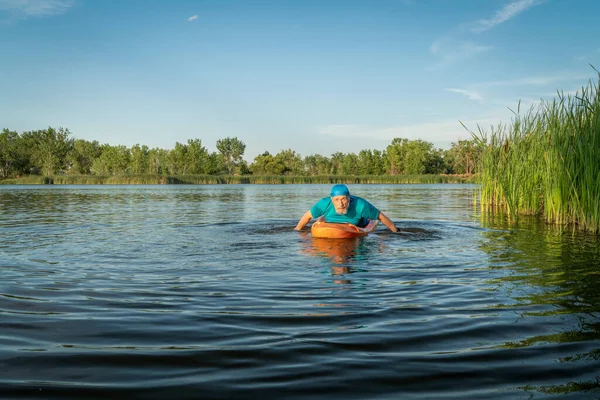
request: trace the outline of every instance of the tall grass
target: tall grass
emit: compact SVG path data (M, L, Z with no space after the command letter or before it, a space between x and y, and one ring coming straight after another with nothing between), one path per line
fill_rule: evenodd
M485 146L482 158L480 198L483 210L489 212L503 211L512 221L522 214L541 215L550 223L575 225L581 229L598 232L600 227L600 72L597 81L591 81L574 95L565 95L559 92L557 98L550 102L544 102L522 114L518 108L511 124L492 127L489 134L481 129L473 137Z
M16 184L27 185L48 184L54 184L52 177L48 176L32 175L27 176L16 178L4 178L0 180L0 184Z
M7 179L0 182L6 184L333 184L337 183L360 184L399 184L418 183L422 184L445 183L472 183L477 177L468 177L449 175L388 175L380 176L376 175L354 176L330 176L326 175L318 176L265 176L245 175L241 176L209 175L172 176L156 175L131 175L109 176L83 175L58 175L54 176L31 176L15 179Z

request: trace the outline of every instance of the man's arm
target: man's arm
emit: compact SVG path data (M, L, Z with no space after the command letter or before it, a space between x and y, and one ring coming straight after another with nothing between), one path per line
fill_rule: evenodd
M294 230L300 230L312 219L312 215L310 210L308 210L301 218L298 223Z
M393 232L397 232L397 229L392 220L387 217L383 212L380 212L379 214L379 218L377 218Z

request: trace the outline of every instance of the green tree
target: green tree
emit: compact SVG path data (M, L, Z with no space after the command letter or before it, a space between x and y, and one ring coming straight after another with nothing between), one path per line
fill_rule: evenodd
M420 139L414 140L410 140L403 138L395 138L386 150L387 154L387 162L390 175L403 174L414 174L439 173L443 171L444 166L443 162L442 151L434 148L432 143Z
M449 168L449 172L459 174L472 174L477 172L477 167L481 158L482 151L482 147L476 144L474 140L459 140L457 143L453 142L450 149L446 151L445 156L447 164Z
M209 153L208 160L207 173L215 175L221 173L227 169L222 158L221 154L215 152Z
M169 175L169 156L170 152L167 150L159 148L153 148L148 151L148 169L150 173L156 174L160 174Z
M357 155L353 153L348 153L343 156L342 161L342 166L341 175L359 175L359 159Z
M331 159L331 173L334 175L339 175L343 174L342 169L343 171L344 154L340 152L335 152L337 153L332 154Z
M47 175L51 175L60 172L65 171L67 167L66 162L68 153L72 147L72 141L69 137L71 134L68 129L59 128L58 131L50 127L48 129L26 132L22 133L22 138L31 146L30 161L33 170Z
M391 143L386 149L388 169L388 173L391 175L405 174L406 147L409 140L404 138L394 138Z
M112 146L107 144L101 145L102 151L100 157L94 160L91 170L93 174L100 175L119 175L128 173L131 162L131 152L126 146L122 145Z
M382 151L378 150L361 150L358 155L358 173L361 175L381 175L385 174L385 166L384 155Z
M408 141L405 145L406 149L404 164L404 170L406 174L423 174L427 172L427 167L430 161L433 148L433 144L419 139L417 140Z
M188 165L187 161L188 157L188 147L187 145L176 142L174 147L171 151L169 157L169 169L171 174L178 175L186 175L188 172Z
M240 166L244 163L242 158L244 154L246 146L244 142L240 140L236 137L232 138L227 137L227 138L217 140L216 145L217 149L221 155L225 167L228 174L233 175L239 172Z
M385 162L387 155L385 151L378 150L374 149L376 150L373 150L373 174L376 175L384 175L386 172L386 162Z
M131 159L131 164L129 170L132 174L146 174L150 172L149 167L149 149L146 145L142 145L136 144L130 149Z
M286 167L282 159L277 159L267 151L255 157L252 163L249 168L251 172L255 175L283 175Z
M37 131L28 131L20 133L20 138L17 145L17 150L21 156L24 162L23 169L23 173L27 175L37 175L41 174L40 164L37 160L37 155L38 151L37 146Z
M189 139L187 143L186 163L188 166L188 172L191 174L205 174L209 173L210 169L210 165L209 154L206 148L202 144L200 139Z
M305 157L303 161L305 168L307 174L312 176L319 175L327 175L332 173L332 165L330 160L326 157L318 154L314 154Z
M93 162L101 155L102 149L100 145L97 141L90 142L82 139L75 139L71 148L66 156L66 161L69 173L74 174L90 174Z
M241 175L247 175L251 173L248 165L246 161L242 159L239 163L237 167L237 173L239 173Z
M425 174L440 174L445 172L447 167L444 160L444 153L442 149L436 149L432 148L428 155L425 165Z
M293 150L287 149L288 150L283 150L276 154L274 158L285 166L282 174L287 175L303 175L305 172L303 162L301 156Z
M8 129L4 129L0 134L0 170L4 179L10 175L17 175L23 167L25 163L24 157L20 151L20 137L18 133L14 131L9 131Z

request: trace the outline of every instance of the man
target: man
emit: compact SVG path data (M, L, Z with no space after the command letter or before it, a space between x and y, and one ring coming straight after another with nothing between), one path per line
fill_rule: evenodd
M393 222L384 214L363 198L356 196L351 196L348 188L342 184L337 184L332 187L330 197L323 198L310 208L301 218L294 230L300 230L313 218L324 216L325 222L342 223L348 222L357 226L362 227L366 226L369 220L379 220L393 232L398 231Z

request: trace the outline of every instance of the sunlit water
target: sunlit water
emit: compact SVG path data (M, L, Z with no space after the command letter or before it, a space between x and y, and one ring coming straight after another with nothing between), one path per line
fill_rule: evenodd
M292 230L299 218L316 200L327 195L329 185L178 185L172 186L0 186L0 398L136 398L159 399L247 398L465 399L600 398L600 250L596 240L530 223L513 226L482 220L474 202L476 185L349 185L352 193L365 197L392 218L401 231L395 235L382 226L365 238L341 241L318 239Z

